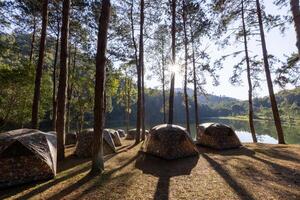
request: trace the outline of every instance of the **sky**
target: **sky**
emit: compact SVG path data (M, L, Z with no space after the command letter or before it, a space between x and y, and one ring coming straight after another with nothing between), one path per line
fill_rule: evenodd
M234 64L236 63L234 59L229 59L224 62L223 69L218 71L220 84L214 87L210 80L205 88L208 93L220 96L226 96L244 100L248 99L248 88L247 84L246 73L243 73L242 79L243 83L239 86L233 86L229 81L229 79L232 74ZM268 53L274 55L284 61L287 59L283 55L291 55L292 53L297 51L295 46L296 42L296 37L293 25L291 23L283 36L277 29L266 32L266 41ZM214 45L210 45L210 48L208 49L208 53L213 60L219 58L223 55L229 54L237 50L243 50L242 44L238 44L231 46L224 49L220 49ZM278 8L273 5L271 0L267 0L265 3L267 13L286 14L290 11L288 7L282 8ZM256 89L254 95L258 97L268 96L267 84L265 80L265 76L264 71L261 76L262 80L260 88ZM254 52L262 58L262 50L259 42L255 41L250 41L249 46L250 51ZM180 74L177 70L176 74L175 88L183 88L183 74ZM152 79L150 80L146 80L146 86L151 87L155 87L159 86L159 82ZM275 92L277 92L281 89L278 86L274 85ZM192 84L188 86L192 89ZM274 79L275 75L272 75L273 80ZM287 88L290 89L291 85Z

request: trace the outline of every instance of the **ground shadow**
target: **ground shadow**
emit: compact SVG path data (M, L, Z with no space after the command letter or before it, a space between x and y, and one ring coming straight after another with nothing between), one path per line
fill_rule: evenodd
M174 160L165 160L155 156L153 156L139 151L139 155L136 161L135 166L146 174L150 174L159 178L154 197L155 200L169 200L169 194L170 178L176 176L186 175L190 175L193 168L198 164L199 156L190 157Z
M197 145L199 153L202 154L208 154L206 153L216 154L224 156L243 156L241 155L250 156L255 155L255 151L251 150L244 146L238 147L240 148L235 148L223 150L218 150L211 148L198 145Z
M47 190L56 185L73 177L86 172L91 168L89 163L90 159L86 158L78 158L76 155L72 154L73 150L67 149L67 156L63 162L58 165L58 172L63 175L57 177L47 182L43 181L33 182L35 183L29 183L4 189L0 193L0 199L7 198L18 194L31 188L36 188L18 198L16 199L28 199L34 196ZM115 154L106 155L104 158L105 162L119 154L124 152L134 147L136 145L126 145L126 146L118 148ZM76 185L80 186L84 184L89 181L92 177L88 175L83 178L77 182L72 187L62 192L66 194L69 193L73 190L76 189ZM83 165L83 167L77 167ZM70 172L66 171L70 170ZM61 195L62 197L65 195Z
M254 197L248 192L246 188L238 183L227 171L222 165L217 162L212 158L206 154L202 154L202 155L210 164L215 171L223 178L234 191L236 191L236 192L240 199L245 200L254 200Z
M75 183L65 188L61 191L57 193L48 199L61 199L65 197L74 191L78 189L84 185L91 181L92 181L96 184L91 184L91 186L89 186L83 191L81 193L77 198L83 197L85 195L91 192L101 185L107 184L106 183L107 181L112 179L111 178L112 174L122 169L130 164L136 160L138 156L138 154L136 155L125 162L120 166L111 170L107 171L104 171L104 173L100 175L92 175L88 173L85 176Z

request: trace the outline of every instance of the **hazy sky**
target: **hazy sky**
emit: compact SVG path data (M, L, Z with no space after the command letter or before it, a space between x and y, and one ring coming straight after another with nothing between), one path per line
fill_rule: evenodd
M232 86L229 81L229 77L231 76L233 69L233 65L235 64L234 59L228 59L224 64L223 69L218 72L220 76L220 86L213 86L210 81L206 86L206 89L208 93L216 95L223 95L240 99L247 100L248 91L246 73L243 74L243 84L239 86ZM266 38L268 53L276 56L285 61L286 59L283 55L291 55L291 53L296 52L296 38L294 28L292 23L286 31L284 36L277 30L273 30L268 33L266 31ZM216 46L212 45L208 52L212 59L217 59L224 55L229 54L237 50L243 50L242 44L237 44L232 46L225 49L218 49ZM267 0L265 4L267 13L287 14L290 8L283 8L279 9L273 5L271 0ZM261 57L262 56L260 42L254 41L250 41L249 49L252 53L254 52ZM265 81L261 83L262 87L256 90L255 95L258 96L267 96L268 92ZM175 87L179 88L183 86L183 75L177 74ZM147 86L153 87L158 86L158 82L152 79L146 81ZM275 85L275 92L280 89ZM265 79L265 75L266 74L262 73L262 78ZM192 88L192 85L188 86ZM274 75L271 77L274 78Z

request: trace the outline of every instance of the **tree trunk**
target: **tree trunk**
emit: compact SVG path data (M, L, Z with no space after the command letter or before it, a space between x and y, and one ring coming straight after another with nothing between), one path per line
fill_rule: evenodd
M129 78L128 83L128 87L127 96L128 94L127 99L127 118L126 122L128 123L126 123L127 133L128 133L130 122L130 116L131 102L130 104L131 100L131 81Z
M198 100L197 87L197 80L196 69L195 52L194 41L194 37L192 29L192 25L191 28L191 34L192 50L192 55L193 71L193 75L194 91L194 100L195 116L195 127L197 131L197 126L198 126L200 122L199 119Z
M290 0L290 4L293 17L295 29L296 33L297 41L296 45L298 50L299 58L300 56L300 15L299 0Z
M48 0L44 0L43 2L42 17L42 26L40 43L39 54L39 58L38 63L36 68L35 81L34 95L33 99L32 110L32 116L31 125L33 129L37 129L38 127L38 117L39 111L40 95L40 91L42 75L44 60L44 55L46 39L47 28L48 18Z
M52 76L53 84L52 103L52 128L54 132L56 130L56 126L57 110L56 92L56 77L57 73L56 69L57 65L59 45L60 27L60 20L58 20L57 27L57 31L55 51L53 67L53 72Z
M176 57L175 59L176 54L175 49L176 51L176 40L175 42L176 36L176 0L172 0L171 10L172 16L172 26L171 30L172 40L172 64L174 64L175 66L176 61ZM173 116L174 98L174 93L175 87L174 89L175 83L175 73L173 72L171 76L171 84L169 100L169 117L168 122L169 124L173 124Z
M94 131L93 148L92 165L91 174L97 174L101 173L104 169L103 150L103 133L105 116L104 109L104 96L106 73L106 57L107 37L110 17L111 7L110 0L102 0L102 4L101 15L99 20L98 31L98 40L96 60L96 73L95 92L94 115Z
M165 90L165 64L164 49L164 41L162 41L162 88L163 92L162 90L163 96L163 119L164 121L162 122L166 123L166 100L165 95L166 97Z
M248 93L249 111L249 124L252 136L253 142L257 144L257 140L254 126L253 117L254 116L253 111L252 92L253 88L252 85L251 76L250 63L248 49L247 32L245 23L244 10L244 0L242 0L241 5L242 3L242 15L243 33L244 41L245 53L247 69L247 77L249 90Z
M186 127L188 132L190 133L190 127L189 110L188 95L187 91L188 73L188 42L186 24L186 9L185 0L182 1L183 6L182 15L183 23L184 39L185 53L185 57L184 74L185 72L184 79L184 99L185 105L186 123Z
M135 51L135 59L137 71L137 77L138 75L137 82L138 91L137 108L137 116L136 127L137 131L136 136L136 143L138 143L140 142L140 138L141 120L141 109L142 102L141 97L142 99L141 88L141 70L139 66L138 56L137 47L135 39L134 30L134 24L133 13L134 1L132 0L131 4L130 17L131 19L132 39Z
M259 24L260 32L262 47L263 57L264 61L264 65L266 76L267 83L269 92L270 99L272 108L274 120L277 132L279 145L280 144L285 144L284 136L281 124L280 116L279 113L276 100L273 89L273 85L270 71L269 66L268 55L267 51L265 38L263 25L261 9L259 0L256 0L257 12Z
M68 74L67 89L67 93L66 110L66 133L69 133L69 129L70 113L70 109L71 87L71 73L72 75L71 70L72 72L71 65L71 43L69 40L68 53L68 63L67 67L69 72ZM70 34L70 29L69 31L69 36Z
M68 89L67 93L68 97L67 106L67 125L66 127L67 131L66 130L67 134L70 130L71 116L71 112L70 107L71 109L71 103L73 91L73 82L71 80L71 76L75 74L76 63L77 49L77 45L75 44L73 59L72 72L71 69L71 64L69 64L70 74L69 72L68 83ZM70 58L71 56L71 51L70 49L69 57ZM71 62L71 58L70 60L69 58L69 62Z
M141 0L140 11L140 40L139 60L139 64L141 72L141 103L142 103L141 108L141 112L142 130L142 134L141 139L144 140L145 140L145 97L144 78L144 34L144 0Z
M34 45L35 41L36 27L36 18L34 15L33 20L33 29L31 43L30 56L29 60L31 64L32 62L33 57Z
M65 121L66 101L68 77L67 58L68 60L68 41L69 27L70 5L70 0L64 0L63 3L62 17L61 36L61 41L60 62L60 66L59 83L57 97L57 120L56 124L57 138L57 159L60 161L64 159L64 155L65 133Z

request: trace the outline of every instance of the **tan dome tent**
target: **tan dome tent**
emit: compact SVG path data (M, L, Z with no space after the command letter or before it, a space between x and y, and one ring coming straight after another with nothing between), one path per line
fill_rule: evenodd
M232 128L226 125L217 123L206 123L199 125L197 129L197 144L221 150L224 149L237 148L241 146L243 146L242 145L239 139Z
M116 147L122 146L120 137L117 131L116 131L112 129L105 129L106 132L107 130L110 134L113 140Z
M125 131L122 129L118 129L117 131L119 135L121 138L126 136Z
M197 149L185 128L175 125L166 124L162 124L154 127L150 130L149 134L145 142L144 151L145 152L168 160L198 155L198 149Z
M134 140L136 135L136 129L137 128L128 130L128 132L125 139L130 140ZM148 135L149 133L149 131L147 130L145 130L145 134ZM142 133L142 128L140 131L141 135Z
M92 150L94 133L93 129L88 129L84 130L77 135L77 141L76 145L75 154L80 157L91 157L92 155ZM112 154L116 152L115 146L112 138L108 131L103 131L103 150L104 155Z
M20 184L26 183L39 180L45 180L53 178L56 174L56 135L52 133L45 133L38 130L28 129L19 129L17 130L9 131L4 133L0 133L0 164L1 162L0 171L0 188Z

